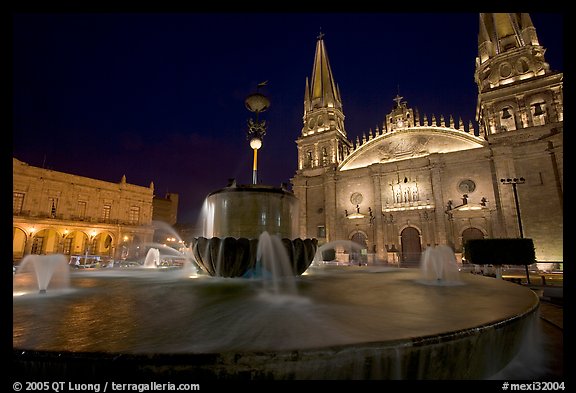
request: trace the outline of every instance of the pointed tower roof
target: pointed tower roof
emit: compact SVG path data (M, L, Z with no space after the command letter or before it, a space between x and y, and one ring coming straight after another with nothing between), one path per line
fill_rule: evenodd
M305 117L310 107L310 95L309 80L307 76L306 78L305 92L304 103L304 115Z
M534 30L531 19L528 13L480 13L479 38L478 42L479 46L483 43L488 41L494 45L495 51L493 55L505 52L511 49L519 48L528 45L539 45L534 31L530 36L526 36L526 30Z
M482 12L479 16L479 27L478 44L479 46L486 42L490 42L491 40L486 27Z
M544 58L545 49L539 45L537 34L530 17L527 13L480 13L480 18L478 40L478 53L475 76L476 82L482 91L545 74L549 72L549 67Z
M310 109L331 107L335 108L342 109L342 105L337 86L335 83L323 39L324 34L320 33L317 42L311 82L309 93L307 92L310 102Z

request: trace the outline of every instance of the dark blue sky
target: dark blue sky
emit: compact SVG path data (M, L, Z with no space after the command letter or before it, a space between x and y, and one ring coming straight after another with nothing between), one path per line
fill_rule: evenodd
M297 167L296 139L301 132L305 78L311 74L317 34L322 31L335 79L341 90L348 135L351 140L382 123L398 92L421 113L460 117L466 122L474 120L477 92L473 74L477 52L478 13L143 13L43 13L13 13L13 156L34 166L115 182L125 174L129 183L146 186L153 180L158 197L169 191L180 194L179 223L194 223L205 195L226 185L228 178L236 178L239 183L250 183L252 152L245 137L247 119L252 115L244 107L244 100L262 80L270 82L262 92L269 96L272 107L263 115L269 127L259 154L259 181L273 185L289 182ZM559 13L531 13L532 19L552 69L563 72L563 16Z

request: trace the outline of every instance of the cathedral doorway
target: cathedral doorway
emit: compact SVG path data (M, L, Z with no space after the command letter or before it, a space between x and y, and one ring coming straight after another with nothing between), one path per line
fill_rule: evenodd
M472 227L465 229L462 233L462 254L464 257L465 250L464 250L466 243L468 240L477 239L482 239L484 238L484 234L481 230L477 228Z
M401 263L406 265L411 266L419 264L420 260L421 250L420 233L416 228L412 227L406 227L401 233Z
M473 228L468 228L463 231L462 234L462 242L463 246L465 244L467 240L476 239L481 239L485 238L483 233L480 229L471 227Z
M357 231L352 236L350 240L360 245L361 249L359 250L351 248L350 253L350 264L358 265L362 265L367 263L367 238L365 234L361 232Z

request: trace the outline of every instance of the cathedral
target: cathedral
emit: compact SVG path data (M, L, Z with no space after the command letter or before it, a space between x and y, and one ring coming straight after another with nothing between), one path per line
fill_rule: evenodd
M316 237L320 245L341 240L353 241L359 248L336 247L336 260L363 263L395 263L412 267L419 262L421 252L429 245L446 244L452 247L461 262L466 240L480 238L533 238L537 262L542 263L563 263L563 73L553 71L545 60L545 48L540 45L535 27L528 13L480 13L479 18L478 51L474 76L478 89L475 124L452 118L422 116L402 97L396 94L392 110L382 116L382 125L355 140L348 139L341 93L334 77L322 35L318 36L311 78L306 80L302 131L297 140L298 166L292 181L293 190L300 202L299 217L299 234L302 238Z

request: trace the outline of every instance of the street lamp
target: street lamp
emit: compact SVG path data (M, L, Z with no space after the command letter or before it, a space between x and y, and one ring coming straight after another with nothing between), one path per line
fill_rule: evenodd
M517 191L517 184L524 184L526 180L522 177L518 178L501 178L500 180L502 184L512 185L515 204L518 221L519 230L520 238L523 238L523 229L521 220L521 216L519 203Z
M253 150L253 184L257 184L257 153L258 149L260 149L262 145L262 141L260 138L254 137L254 138L250 140L250 146Z
M251 117L248 121L248 127L247 138L250 142L250 146L253 150L254 154L253 163L253 185L257 184L257 152L262 146L262 142L263 138L266 133L266 120L260 121L259 118L259 114L267 110L270 105L269 99L258 91L260 87L267 85L267 81L257 85L257 91L246 98L245 105L248 110L256 114L255 121Z
M523 228L521 219L521 215L518 197L517 188L517 184L524 184L526 180L522 177L518 178L500 178L501 184L512 185L518 222L520 238L524 238L523 232ZM525 265L525 269L527 278L527 282L530 286L530 280L528 267L529 266Z
M129 251L128 243L130 239L131 238L127 235L124 235L123 238L122 248L120 256L120 259L124 260L128 257Z

